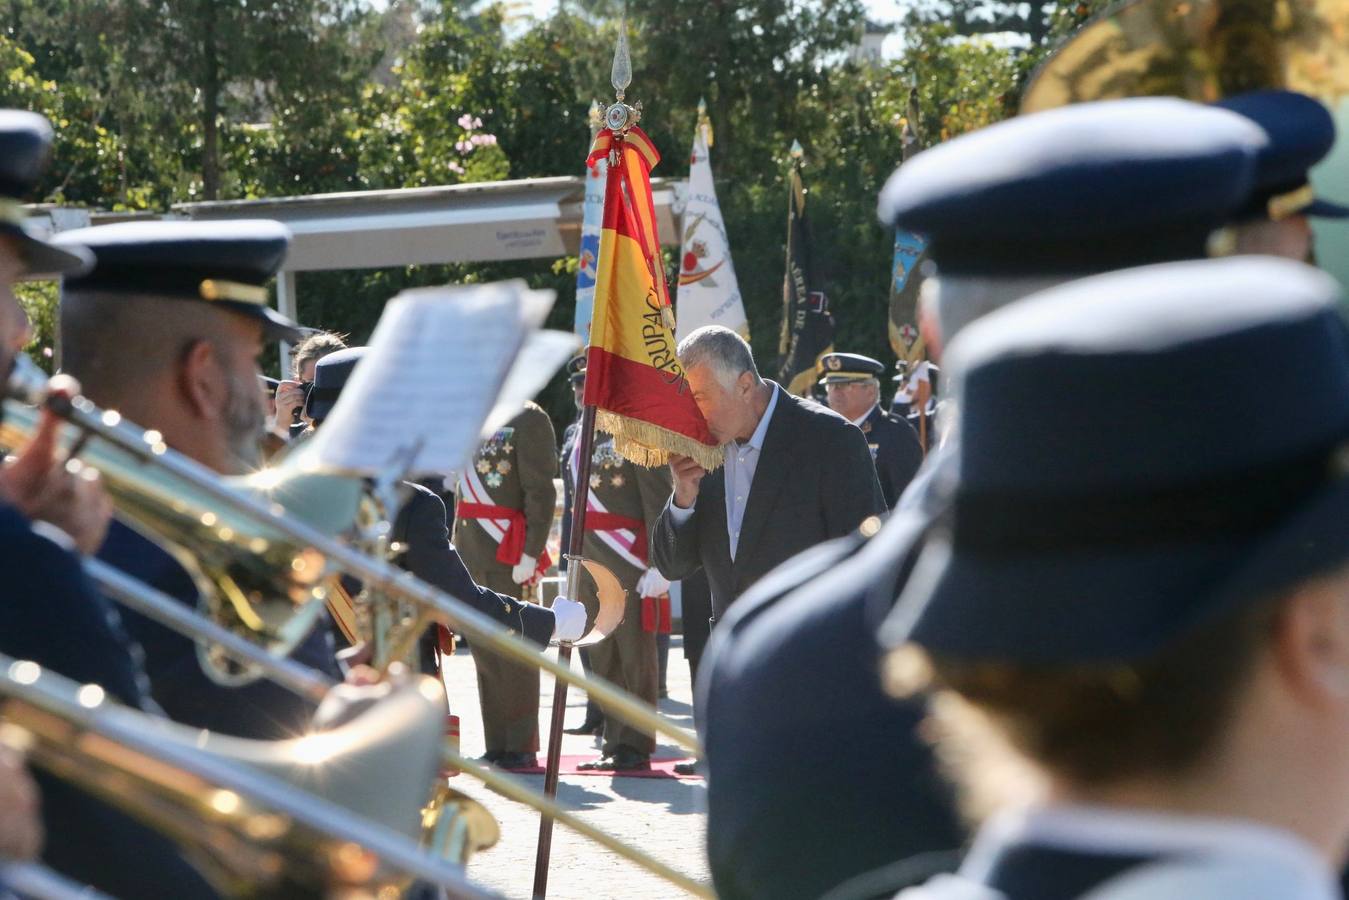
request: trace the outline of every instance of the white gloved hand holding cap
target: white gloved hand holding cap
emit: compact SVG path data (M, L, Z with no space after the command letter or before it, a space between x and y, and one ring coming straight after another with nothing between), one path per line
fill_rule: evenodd
M671 584L656 568L651 567L641 576L637 584L637 594L641 597L657 597L668 594Z

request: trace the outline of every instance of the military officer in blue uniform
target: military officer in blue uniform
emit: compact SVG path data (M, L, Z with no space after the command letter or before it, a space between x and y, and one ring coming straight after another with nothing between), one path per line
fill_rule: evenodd
M63 472L52 457L53 420L48 420L43 438L23 449L17 462L0 473L0 569L5 575L0 611L0 653L38 663L77 681L98 683L119 703L153 712L139 647L129 638L115 609L95 591L82 572L78 552L95 548L107 524L108 506L101 494L74 494L50 482ZM116 895L155 898L194 898L215 896L202 878L181 858L172 843L107 804L41 771L33 773L41 791L41 812L47 834L42 861L71 878ZM44 118L27 112L0 111L0 371L8 377L16 354L28 340L28 324L11 288L16 281L74 274L88 269L90 254L78 245L52 247L27 232L20 202L34 190L48 160L53 132ZM39 503L31 513L47 519L36 523L16 503L54 495L56 503Z
M277 222L255 220L231 222L156 222L106 226L65 232L57 242L88 246L96 258L93 270L63 280L60 314L63 368L81 381L87 396L102 408L115 409L137 425L158 430L170 447L222 474L244 474L259 465L265 415L257 385L258 357L268 340L298 340L299 327L266 305L266 284L279 269L289 246L290 232ZM131 610L123 618L144 650L155 699L174 721L241 737L274 740L307 731L316 704L264 679L239 688L220 685L203 671L194 641ZM190 606L196 607L199 593L192 577L165 551L131 528L115 522L99 555L105 561ZM323 621L292 655L296 660L341 680L330 628Z
M464 602L543 648L553 639L575 640L584 633L585 614L583 605L560 597L550 609L489 590L475 583L450 539L445 504L433 490L413 482L402 482L408 494L395 517L390 536L391 542L405 547L398 561L402 566L422 580ZM318 430L334 407L352 372L367 352L367 347L354 347L327 354L315 364L313 383L303 412ZM420 642L420 665L423 673L439 675L432 632Z
M941 479L945 454L935 450L885 526L813 548L778 568L738 602L709 644L697 687L699 723L708 769L708 850L711 871L721 898L809 898L884 863L924 853L945 853L914 860L909 873L950 865L964 838L956 807L916 727L925 710L920 700L894 702L881 688L875 630L910 577L915 545L929 514L921 486ZM936 350L970 322L1035 290L1112 267L1205 255L1209 233L1223 225L1251 189L1256 150L1265 142L1260 130L1237 115L1170 98L1087 104L1015 119L929 149L900 167L881 199L882 220L929 235L940 290L928 346ZM1151 188L1161 179L1175 188L1159 194Z
M824 387L828 406L860 428L865 436L875 465L887 507L892 509L923 461L924 453L917 434L907 421L892 417L880 407L880 377L887 370L881 362L861 354L834 352L821 357L820 366L824 374L819 383Z
M1317 99L1292 91L1277 89L1245 93L1220 101L1216 104L1246 117L1263 129L1269 140L1258 155L1255 183L1247 201L1234 217L1235 248L1238 253L1276 255L1306 261L1313 259L1311 218L1338 219L1349 217L1349 208L1316 195L1309 181L1309 171L1329 153L1336 140L1335 123L1328 109Z
M1091 278L1028 299L973 324L951 346L947 362L959 371L957 463L933 489L939 512L926 529L914 571L882 632L895 688L936 690L941 749L973 803L1004 810L984 827L959 872L900 895L905 900L973 896L1010 900L1138 898L1332 900L1349 835L1349 763L1342 750L1349 707L1349 500L1349 339L1334 279L1300 263L1261 256L1153 266ZM1254 357L1288 360L1242 391L1232 391ZM1025 771L1029 791L992 785L987 772ZM1276 424L1248 416L1250 400L1286 412ZM1054 403L1041 402L1052 379Z

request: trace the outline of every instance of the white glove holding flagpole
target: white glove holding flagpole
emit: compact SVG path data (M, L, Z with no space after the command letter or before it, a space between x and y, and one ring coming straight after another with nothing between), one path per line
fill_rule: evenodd
M558 596L554 601L552 607L555 618L553 640L571 642L576 641L584 635L587 622L587 613L583 604Z
M664 578L656 568L651 567L639 579L636 588L639 597L657 597L668 594L671 583L668 579Z
M523 585L531 580L535 577L537 562L536 558L523 553L518 563L512 569L511 577L514 583Z

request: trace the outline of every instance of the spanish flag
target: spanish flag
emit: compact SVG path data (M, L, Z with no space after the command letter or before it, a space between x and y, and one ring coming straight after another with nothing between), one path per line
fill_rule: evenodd
M664 465L671 453L690 456L709 470L721 465L723 455L694 402L676 354L673 319L658 238L649 174L660 157L647 136L636 126L619 135L606 128L598 134L587 162L592 166L607 156L609 163L587 364L584 403L597 406L597 426L615 437L614 448L627 459L644 466Z

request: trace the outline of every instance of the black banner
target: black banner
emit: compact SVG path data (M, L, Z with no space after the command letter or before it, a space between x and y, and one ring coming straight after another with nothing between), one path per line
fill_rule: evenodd
M793 394L809 397L818 378L818 358L833 349L834 322L829 310L823 283L813 263L811 235L805 209L805 191L800 180L799 157L794 147L794 159L789 179L789 204L786 264L783 288L783 319L780 346L778 382Z

